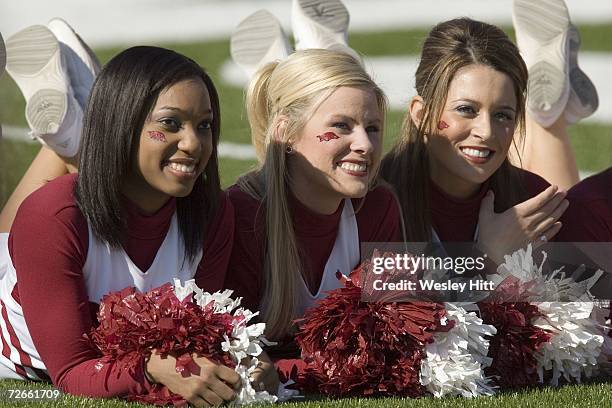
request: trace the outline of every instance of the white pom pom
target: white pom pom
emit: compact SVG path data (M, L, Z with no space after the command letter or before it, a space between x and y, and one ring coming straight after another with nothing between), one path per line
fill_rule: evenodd
M484 336L491 336L497 332L493 326L485 324L474 312L468 312L459 304L445 303L448 319L455 322L455 326L447 332L438 332L434 334L434 342L426 345L427 357L422 361L420 375L421 384L436 397L451 395L458 395L469 397L494 394L494 387L490 384L489 379L484 376L483 369L491 363L491 359L487 357L489 342Z
M581 276L585 268L581 266L567 276L562 267L549 274L543 274L543 266L547 258L547 253L542 251L543 257L540 265L535 264L532 254L532 247L530 243L526 249L519 249L511 255L505 255L505 262L498 267L496 274L488 276L496 287L507 278L512 277L519 279L523 283L528 284L528 292L522 294L521 300L534 302L549 301L571 302L576 301L582 302L593 301L593 297L590 293L590 289L600 278L604 272L600 270L596 271L590 278L579 281L574 280L573 276Z
M221 345L222 350L228 353L237 364L235 370L241 378L242 386L236 398L232 401L231 405L242 405L254 403L275 403L279 398L264 391L255 391L251 383L251 376L259 363L257 357L263 352L262 345L274 344L264 338L265 323L247 324L253 317L257 316L258 312L254 313L247 309L239 308L241 298L231 299L233 291L229 290L212 293L205 292L198 288L194 280L187 280L183 286L180 280L174 279L174 292L178 299L183 300L194 292L193 301L202 308L212 303L215 314L228 314L233 317L231 336L225 335Z
M275 396L270 394L266 391L256 391L251 383L251 376L259 363L257 359L253 358L248 365L238 365L235 370L241 379L242 385L234 400L231 403L231 405L243 405L255 403L274 403L279 399Z
M544 344L537 357L540 380L543 381L545 371L551 371L550 384L557 386L561 376L568 381L575 381L580 382L583 377L590 377L597 373L598 358L600 354L604 339L594 323L590 318L593 307L593 302L543 302L537 304L540 310L546 316L535 319L534 325L546 330L550 330L553 334L549 342Z

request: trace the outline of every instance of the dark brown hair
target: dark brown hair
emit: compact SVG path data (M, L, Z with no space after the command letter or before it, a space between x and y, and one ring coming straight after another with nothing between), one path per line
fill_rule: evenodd
M131 170L141 131L145 121L162 91L175 84L189 78L201 78L209 93L213 114L212 132L213 138L213 150L204 172L198 179L189 195L177 199L177 214L180 231L185 244L187 258L193 260L202 248L208 221L213 217L220 192L220 181L218 171L217 147L220 129L220 112L218 94L210 78L200 66L192 60L173 51L158 47L140 46L130 48L122 52L109 61L99 74L93 87L85 114L80 152L78 179L75 192L77 203L98 238L116 247L120 246L125 232L125 221L122 206L121 186L125 177Z
M381 176L392 185L399 199L405 223L405 237L410 241L427 241L431 239L431 223L428 194L430 179L429 160L424 135L433 131L441 115L450 85L457 71L466 66L474 64L486 65L509 76L513 83L517 104L516 111L517 129L524 134L527 69L517 48L503 31L496 26L466 18L459 18L440 23L433 28L424 43L420 62L416 72L416 91L424 100L423 116L419 126L413 122L409 112L405 116L400 136L392 149L384 158L381 169ZM518 170L510 165L507 158L490 178L490 185L496 196L496 211L502 211L527 198Z

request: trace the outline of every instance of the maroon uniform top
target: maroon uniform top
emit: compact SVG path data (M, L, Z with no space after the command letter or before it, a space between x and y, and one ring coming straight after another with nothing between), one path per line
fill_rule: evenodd
M488 183L483 184L478 194L473 197L466 199L459 199L450 196L438 187L431 180L430 185L430 199L432 226L442 242L466 242L473 241L478 221L481 202L488 190ZM548 187L549 183L539 176L533 173L524 170L520 170L527 191L531 197L537 195Z
M243 305L253 310L259 310L264 284L264 263L266 251L265 210L258 200L234 185L228 189L227 193L235 209L236 219L234 244L225 286L236 291L234 295L243 297ZM299 251L303 264L303 277L312 293L316 292L320 284L326 264L335 243L344 202L341 202L337 210L332 215L323 215L313 212L291 195L289 203ZM361 203L355 199L353 203L355 209L360 242L392 242L401 241L399 210L395 197L387 188L381 186L368 193Z
M569 206L561 219L563 226L557 237L557 241L570 242L612 242L612 167L607 170L585 179L569 190L568 195Z
M86 292L82 270L87 258L88 244L88 226L85 218L77 206L73 194L77 175L68 175L54 180L33 193L20 206L9 236L9 252L17 274L17 285L13 295L21 305L31 336L54 384L59 388L71 394L107 397L137 394L150 387L142 369L131 377L120 363L107 365L100 371L94 367L100 355L93 350L83 338L83 334L88 332L94 327L98 305L90 301ZM172 199L153 215L144 215L135 204L126 201L127 235L123 248L138 268L145 271L149 268L168 231L176 205L176 199ZM196 273L197 284L205 290L214 291L222 288L231 250L234 226L233 206L224 193L221 198L216 218L211 223L204 245L204 254Z

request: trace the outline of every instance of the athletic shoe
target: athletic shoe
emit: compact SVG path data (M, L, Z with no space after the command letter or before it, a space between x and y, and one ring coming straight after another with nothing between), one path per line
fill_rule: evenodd
M576 122L591 115L597 110L599 101L597 91L594 85L585 72L580 69L577 58L581 41L579 33L575 26L571 23L569 34L570 54L569 63L570 95L564 113L566 121L571 124Z
M30 133L31 137L38 139L42 144L47 146L53 150L59 155L67 158L71 158L77 155L80 145L83 116L83 111L80 104L72 94L69 94L66 100L66 112L59 128L57 132L53 133L40 133L34 130ZM28 111L30 104L26 105L26 111Z
M7 70L20 89L26 101L26 119L32 131L32 135L61 155L67 157L73 157L77 154L80 137L82 114L80 107L75 100L69 85L69 79L57 39L47 27L40 25L36 25L27 28L17 33L7 40L6 44L7 54Z
M100 70L100 64L94 53L68 23L62 19L58 18L50 20L47 26L59 41L60 49L66 63L72 89L77 100L84 111L95 78Z
M522 0L515 0L513 4L513 21L516 33L517 43L529 71L527 107L527 111L534 120L544 127L549 127L557 120L564 110L570 94L569 73L569 39L570 23L568 11L563 0L542 0L538 1Z
M350 18L348 10L340 0L293 0L292 9L292 27L297 50L317 48L336 50L348 53L361 62L360 56L353 49L348 46L348 30Z
M291 48L279 21L272 14L265 10L260 10L243 19L236 28L231 37L230 46L230 52L235 63L245 70L250 79L258 69L270 62L287 58L291 52Z

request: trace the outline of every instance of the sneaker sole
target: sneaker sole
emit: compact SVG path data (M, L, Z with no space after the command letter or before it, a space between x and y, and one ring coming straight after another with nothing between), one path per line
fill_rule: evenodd
M42 26L31 26L21 31L7 40L6 45L8 57L7 60L7 70L12 74L20 76L33 76L40 72L49 62L54 55L59 52L59 45L57 40L49 30Z
M58 63L57 58L60 58L58 41L52 33L44 26L32 26L17 33L6 42L7 56L7 70L20 88L26 99L26 118L33 131L41 133L51 133L57 131L65 116L67 99L66 91L62 87L62 82L48 64ZM43 85L37 86L31 82L38 82ZM53 89L52 85L57 85L57 89ZM49 67L50 72L44 72Z
M300 50L312 48L317 48L330 49L337 44L348 47L348 28L350 19L348 10L340 0L293 0L291 19L296 45L296 49Z
M334 33L346 32L348 29L350 19L348 11L341 1L335 0L297 0L297 3L304 13L307 16L313 21L323 26Z
M248 71L250 75L255 72L257 68L267 62L288 57L289 51L289 45L283 30L279 22L272 14L265 10L260 10L246 18L239 24L231 37L230 44L230 51L234 61Z
M34 131L30 134L37 138L42 144L47 146L63 157L74 157L78 153L83 116L80 106L77 101L72 95L66 96L59 91L51 90L42 90L33 96L31 104L26 106L26 111L30 110L30 106L41 107L53 100L57 103L54 106L66 111L61 123L55 123L55 119L60 115L53 115L53 108L47 105L45 110L28 112L37 120L41 127L47 126L47 133ZM42 101L34 101L40 97Z
M50 89L42 89L35 93L26 104L26 117L33 131L43 134L49 134L57 132L65 116L67 107L67 98L66 94L56 90Z
M547 57L552 60L561 58L566 60L569 52L566 37L569 25L569 18L567 9L562 1L546 0L535 2L524 0L515 0L513 7L513 18L515 27L540 44L543 59ZM550 111L554 105L558 104L569 95L569 89L568 76L562 68L546 60L542 60L529 67L528 92L529 96L528 107L535 111ZM564 47L566 55L559 57L558 49ZM542 16L547 16L543 21Z

